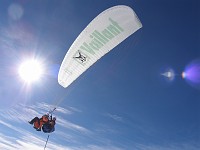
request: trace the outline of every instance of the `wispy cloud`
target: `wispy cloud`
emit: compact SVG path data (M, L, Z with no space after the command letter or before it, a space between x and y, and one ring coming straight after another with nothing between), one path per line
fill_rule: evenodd
M114 120L119 122L123 122L123 118L122 117L115 114L113 114L107 113L104 115Z
M64 118L59 117L61 118L57 121L58 124L65 128L72 129L72 130L81 132L85 133L89 133L91 132L87 129L83 127L68 121L63 119Z
M118 144L108 137L113 136L119 136L122 134L116 128L112 128L109 124L100 123L92 130L82 126L69 121L64 118L63 119L63 115L70 115L74 113L79 113L82 111L75 108L67 107L68 108L59 107L56 111L57 119L56 130L53 134L52 139L51 137L47 146L49 150L130 150L134 149L141 150L199 150L200 145L196 143L171 143L164 145L148 145L140 142L132 142L131 139L127 140L127 145ZM38 150L43 149L46 141L46 134L33 130L30 125L24 126L24 122L26 122L35 116L41 116L42 112L46 112L51 106L45 103L38 104L30 106L21 105L17 105L9 110L0 112L0 149L8 150L25 149L34 150ZM127 123L127 118L122 118L121 116L109 113L107 113L103 115L126 126L128 122ZM61 142L60 140L65 141ZM26 127L30 126L30 128Z
M22 128L11 125L11 124L4 121L0 120L0 124L4 125L4 126L13 130L17 132L22 133L27 130L22 129Z
M16 138L6 136L2 134L0 134L0 149L9 150L14 150L18 149L21 150L25 149L32 150L40 150L44 148L45 140L46 139L38 138L38 136L35 136L28 134L25 133L24 135ZM72 150L72 148L66 147L68 146L60 145L59 145L53 142L49 142L48 145L48 150Z
M6 136L4 134L0 133L0 148L6 150L26 149L31 150L40 150L44 148L45 143L45 139L37 136L31 133L27 132L22 132L22 136L18 136L17 138ZM112 150L121 150L123 149L110 145L112 146L102 146L94 145L76 146L69 146L63 145L53 142L49 141L48 146L47 144L48 150L103 150L107 149Z
M0 133L0 148L9 149L15 148L14 140L15 142L16 140L17 139L12 137L6 136L4 134Z
M20 127L23 124L34 117L35 116L41 116L43 112L49 108L51 108L51 106L45 103L40 103L42 104L38 104L30 106L21 105L21 104L17 105L9 110L0 112L0 126L7 128L7 132L9 129L11 132L15 132L17 134L17 138L13 138L15 137L14 135L10 137L5 135L1 132L0 145L0 149L10 150L19 149L31 149L35 150L39 149L43 149L44 145L44 141L47 139L42 138L40 134L38 136L35 131L33 133L25 129ZM56 126L60 126L68 129L74 131L79 132L80 136L82 134L89 134L90 132L89 130L79 125L73 123L64 119L60 116L58 116L57 122ZM56 134L58 135L69 142L76 143L78 143L75 136L70 134L66 135L65 133L58 129L57 131L56 129ZM73 108L72 107L68 109L60 107L58 107L56 111L56 114L64 115L68 114L69 115L75 112L82 112L77 109ZM57 144L50 141L47 145L51 148L48 150L69 150L76 149Z
M68 114L69 115L73 113L74 111L71 109L70 108L68 109L61 107L57 107L55 105L51 105L46 103L38 103L35 105L29 106L33 109L36 109L37 110L43 114L48 112L51 111L56 107L56 108L55 112L57 113Z
M50 110L51 109L55 107L55 106L44 103L37 103L36 105L28 106L20 104L16 105L12 108L6 111L0 111L0 116L7 119L8 120L16 122L26 122L31 119L35 116L41 117L39 116L43 116L41 115L48 113ZM74 113L74 110L70 108L71 109L61 108L63 107L60 107L56 108L56 113L59 114L67 114L69 115Z
M27 106L19 104L7 111L1 111L0 116L5 119L14 122L19 122L17 123L27 122L33 118L33 117L37 116L39 117L48 112L43 110L48 110L49 108L53 108L53 106L45 103L38 103L38 104L30 106ZM65 128L66 128L77 131L87 133L89 133L89 130L81 126L68 121L61 117L59 114L72 114L74 110L79 110L74 108L70 110L60 107L59 106L56 110L57 115L58 113L57 118L56 125L59 125ZM1 120L0 119L0 123L1 123L9 127L10 127L9 124L7 124Z

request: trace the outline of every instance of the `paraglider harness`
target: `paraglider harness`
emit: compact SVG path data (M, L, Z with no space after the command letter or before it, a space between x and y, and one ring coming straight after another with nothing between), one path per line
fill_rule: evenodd
M50 133L54 131L55 131L55 126L54 128L55 124L55 119L52 119L52 113L49 117L49 121L47 123L43 124L42 129L44 133ZM54 118L55 118L55 117L54 116Z
M55 127L51 128L50 124L48 123L49 124L44 124L42 128L43 132L48 133L50 134L51 133L54 131L55 131ZM49 114L49 119L52 120L52 116L53 112L57 109L55 107L52 111L51 109L48 114ZM46 147L48 142L49 138L50 135L48 135L45 146L44 145L44 150L45 150ZM44 128L44 129L43 130L43 128ZM45 130L45 128L46 128L46 129ZM48 129L48 130L47 131L47 129ZM45 131L46 131L47 132L45 132Z
M56 118L54 116L52 119L52 115L56 108L54 108L54 109L48 112L48 122L47 122L43 124L42 129L44 133L50 133L54 131L55 131L55 127L53 126L55 126L55 122Z

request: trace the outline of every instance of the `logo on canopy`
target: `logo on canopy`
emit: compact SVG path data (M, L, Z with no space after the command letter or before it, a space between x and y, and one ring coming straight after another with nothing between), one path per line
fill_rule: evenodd
M79 63L83 65L86 64L87 60L88 62L89 57L81 51L79 49L75 54L73 58L79 62Z

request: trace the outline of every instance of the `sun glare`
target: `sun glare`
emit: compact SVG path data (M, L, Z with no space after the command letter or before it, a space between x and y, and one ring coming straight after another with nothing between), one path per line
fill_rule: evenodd
M42 77L43 72L43 68L41 63L39 61L33 60L29 60L24 62L20 65L20 66L18 71L20 76L25 82L30 83L31 83L38 80Z

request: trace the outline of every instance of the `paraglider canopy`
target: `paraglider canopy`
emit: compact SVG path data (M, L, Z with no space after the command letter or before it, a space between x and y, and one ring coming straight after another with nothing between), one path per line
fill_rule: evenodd
M80 34L71 46L66 55L61 65L58 76L58 81L60 85L66 88L77 78L92 65L99 59L123 41L132 34L142 27L142 25L140 21L135 13L132 8L122 5L118 5L120 6L115 6L108 9L104 11L91 21L88 25Z

